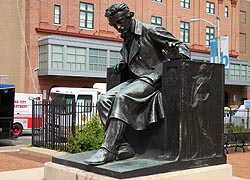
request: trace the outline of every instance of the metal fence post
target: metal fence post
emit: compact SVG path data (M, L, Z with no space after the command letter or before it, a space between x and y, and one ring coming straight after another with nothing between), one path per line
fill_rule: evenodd
M51 141L51 144L52 148L55 148L55 107L56 105L54 101L51 101L52 104L50 105L52 106L51 111L52 116L51 121L51 139L50 137Z
M35 111L35 104L33 99L32 102L32 145L36 144L34 142L34 135L35 137L34 129L35 117L35 113L34 115Z
M48 118L49 114L48 110L49 112L48 108L49 110L49 105L50 105L48 101L46 101L42 104L46 107L44 109L46 110L44 111L45 119L43 124L44 132L43 130L44 135L43 133L44 141L44 145L47 146L48 140L48 134L49 122L48 124L49 119Z
M77 101L73 100L72 105L72 134L75 135L75 131L76 121L76 102Z
M249 128L249 108L247 108L247 128Z

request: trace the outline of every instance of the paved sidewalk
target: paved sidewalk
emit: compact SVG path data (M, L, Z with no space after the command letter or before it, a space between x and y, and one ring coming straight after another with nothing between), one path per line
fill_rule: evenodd
M3 180L34 180L43 180L44 172L44 168L42 167L38 168L36 168L20 170L10 171L0 172L0 179Z
M0 172L7 171L25 169L36 168L43 167L45 162L50 162L51 160L51 158L31 155L26 152L17 151L15 152L6 152L0 153L0 158L1 160Z
M44 155L38 154L40 153L35 154L36 151L41 152L47 152L47 150L42 148L37 148L33 149L33 147L19 147L14 148L14 147L10 149L12 150L7 152L3 149L1 149L0 154L0 179L3 180L17 180L15 179L22 180L41 180L43 179L44 165L45 162L49 162L52 160L51 155L46 154Z
M233 172L233 176L235 176L243 178L250 179L250 151L248 150L244 154L239 148L239 152L229 151L229 154L227 156L227 163L232 165Z
M0 180L17 180L15 179L23 180L43 180L43 173L44 169L43 167L45 162L51 162L52 156L66 154L64 153L46 149L42 148L30 147L25 147L20 149L20 151L12 152L0 152L0 157L1 161L0 165ZM240 152L230 152L227 156L228 163L232 165L233 169L233 176L235 176L232 180L241 180L250 179L250 164L249 166L250 158L250 152L248 149L246 153Z

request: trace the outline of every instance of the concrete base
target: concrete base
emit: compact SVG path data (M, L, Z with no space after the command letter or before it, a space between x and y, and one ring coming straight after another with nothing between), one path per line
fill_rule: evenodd
M183 180L232 180L232 166L228 164L222 164L224 165L220 165L198 168L191 169L185 170L172 172L156 174L147 176L144 176L132 178L128 178L127 180ZM70 167L50 162L46 162L48 163L45 163L44 172L44 180L100 180L116 180L118 179L114 178L89 172L75 168Z

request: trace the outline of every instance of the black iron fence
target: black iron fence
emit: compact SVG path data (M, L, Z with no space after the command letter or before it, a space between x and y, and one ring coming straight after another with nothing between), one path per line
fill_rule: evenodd
M62 104L54 101L33 101L32 108L32 146L44 147L57 150L62 150L67 151L67 144L69 136L74 135L77 129L81 131L85 124L97 113L95 105L79 104L75 102L67 103Z
M32 146L44 147L57 150L63 150L67 152L68 148L67 144L69 136L74 135L77 130L81 131L84 126L93 116L97 114L96 107L95 105L81 104L76 103L74 100L69 103L61 103L53 101L33 101L32 108ZM227 131L226 127L228 123L235 125L240 125L248 129L250 125L250 109L239 109L237 110L230 110L224 113L225 134Z

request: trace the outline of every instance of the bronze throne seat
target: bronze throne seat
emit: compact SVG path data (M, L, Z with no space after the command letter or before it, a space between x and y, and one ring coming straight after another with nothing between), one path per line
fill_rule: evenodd
M150 125L146 130L136 131L131 128L127 128L125 135L127 140L135 150L136 154L136 158L147 158L157 160L163 160L175 163L178 167L178 169L182 169L220 164L224 164L226 161L223 148L223 115L224 73L223 65L200 62L195 62L188 60L177 60L173 61L163 61L163 70L161 94L165 118L158 122ZM107 89L110 89L118 84L127 80L128 69L124 69L120 74L115 73L113 69L109 68L107 72ZM199 70L202 66L207 68L207 78L199 78ZM200 99L204 93L207 97L204 102ZM196 84L202 80L203 84ZM170 168L176 168L175 165ZM197 108L194 104L198 104Z

